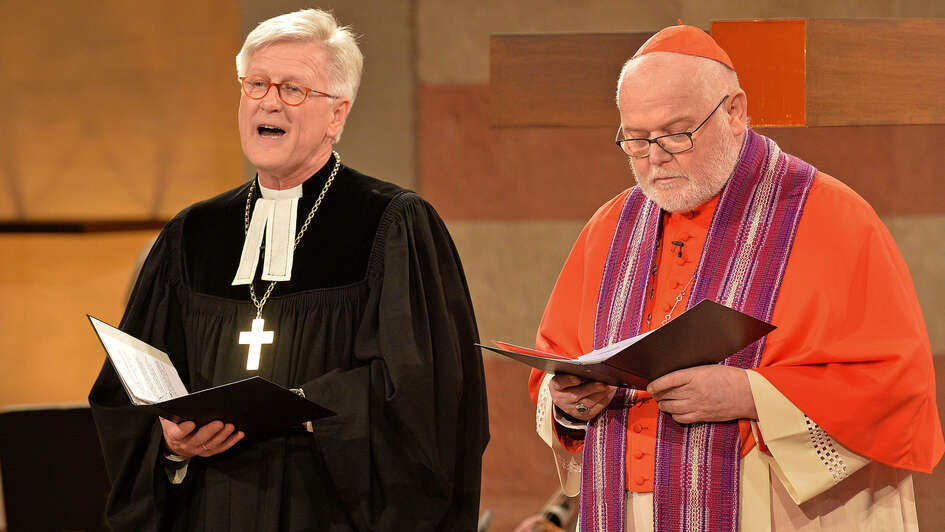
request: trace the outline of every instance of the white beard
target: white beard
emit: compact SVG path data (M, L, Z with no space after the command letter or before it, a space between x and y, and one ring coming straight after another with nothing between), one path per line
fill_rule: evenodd
M630 166L636 180L646 197L653 201L664 210L672 213L689 211L708 201L720 192L730 177L736 165L741 146L732 135L723 135L724 141L714 144L712 150L704 155L702 168L695 170L703 175L684 174L665 167L651 168L648 174L641 180L630 158ZM663 186L654 183L655 179L662 177L683 177L686 183Z

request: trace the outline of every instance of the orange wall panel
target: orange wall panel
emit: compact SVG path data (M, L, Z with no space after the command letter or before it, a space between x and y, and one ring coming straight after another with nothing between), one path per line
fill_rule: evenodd
M236 122L239 94L234 57L239 48L239 4L230 0L138 2L65 0L54 2L19 2L0 16L0 75L6 88L3 118L4 137L0 152L0 171L4 176L0 205L0 221L76 220L169 218L183 207L240 183L244 173Z
M5 303L0 306L0 364L4 369L0 374L0 405L83 402L105 358L105 354L86 317L87 313L116 325L120 319L135 262L142 249L155 235L154 231L71 235L0 235L0 293L4 294Z
M731 58L739 77L740 82L748 97L748 111L753 125L760 126L801 126L806 124L805 67L806 56L805 35L806 21L802 19L783 20L713 21L711 35Z

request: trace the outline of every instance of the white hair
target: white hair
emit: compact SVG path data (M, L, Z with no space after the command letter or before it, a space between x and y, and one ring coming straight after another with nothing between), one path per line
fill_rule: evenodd
M327 85L324 90L328 93L350 101L352 106L356 98L363 70L363 56L357 44L355 35L349 26L340 26L332 13L317 9L305 9L274 17L262 22L249 34L236 58L237 76L245 76L250 58L259 49L280 41L308 41L320 43L328 53L328 64L324 76ZM334 141L340 138L340 130Z

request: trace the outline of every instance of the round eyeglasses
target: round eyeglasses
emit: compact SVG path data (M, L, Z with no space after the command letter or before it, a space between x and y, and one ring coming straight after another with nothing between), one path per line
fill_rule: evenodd
M276 83L266 78L260 76L240 77L239 78L244 94L251 99L259 100L264 98L268 93L271 87L275 86L280 100L287 105L292 106L297 106L302 104L310 94L332 98L336 98L336 96L291 82Z
M686 132L664 135L653 138L621 138L622 127L619 126L615 142L630 158L645 158L649 156L650 145L654 143L669 154L677 154L692 150L694 146L692 137L715 113L727 99L727 94L709 114L695 129Z

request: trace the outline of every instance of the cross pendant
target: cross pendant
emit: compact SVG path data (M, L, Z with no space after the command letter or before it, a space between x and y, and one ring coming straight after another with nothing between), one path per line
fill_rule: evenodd
M246 370L257 370L259 367L261 344L272 344L274 339L274 331L264 331L264 321L262 317L258 317L253 320L250 331L241 331L239 335L239 344L248 344L249 347Z

